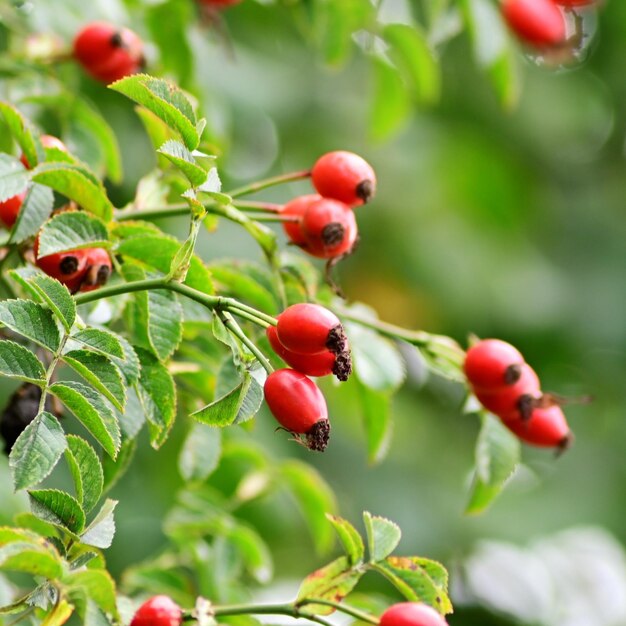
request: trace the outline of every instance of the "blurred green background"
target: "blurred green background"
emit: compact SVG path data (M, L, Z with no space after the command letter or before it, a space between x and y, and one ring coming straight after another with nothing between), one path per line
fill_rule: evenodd
M188 83L198 88L217 143L225 149L219 165L225 189L266 175L309 167L321 153L335 149L355 150L374 165L379 181L378 196L357 214L362 242L357 254L340 265L339 274L348 299L369 303L386 321L452 336L464 345L468 333L505 339L519 347L541 377L545 388L567 396L594 395L593 404L568 407L567 412L577 444L557 461L549 452L524 448L524 465L492 509L477 518L463 515L479 424L475 416L461 414L464 398L461 386L428 376L416 355L409 354L409 381L393 402L394 430L387 458L376 468L368 465L355 390L326 384L334 433L325 455L312 455L285 440L265 411L257 417L252 434L278 458L298 456L313 464L335 490L341 514L357 523L363 509L392 518L404 529L399 553L424 555L441 560L451 571L457 611L450 624L508 624L507 611L528 624L626 624L624 559L626 498L626 143L626 3L613 0L600 7L598 29L588 60L573 68L550 70L522 60L522 94L516 110L504 112L472 58L468 37L463 33L440 50L443 73L442 102L428 110L415 109L393 136L375 141L371 132L372 72L358 52L341 68L328 68L297 27L299 13L287 3L264 5L248 0L224 13L219 27L192 26L188 34L195 56L195 75ZM180 483L175 464L183 431L180 426L160 453L152 452L144 438L134 467L112 494L120 499L117 536L107 559L114 572L159 552L165 540L159 527ZM315 555L305 527L288 499L273 498L240 511L272 546L277 580L291 584L325 561ZM137 179L154 167L155 158L129 102L84 79L83 85L122 137L125 182L110 192L118 206L131 199ZM125 21L141 31L142 3L31 1L31 19L38 29L60 33L67 41L82 23L94 18ZM204 233L198 252L206 258L259 256L240 231L225 224L214 234ZM570 581L592 608L587 615L579 606L577 621L557 606L563 595L540 599L547 586L537 583L548 575L562 581L578 564L590 579ZM549 569L542 546L560 546L572 559L572 545L590 550L564 570ZM484 540L511 543L525 549L511 550L481 579L479 563L490 557ZM310 190L308 183L298 183L259 196L279 203ZM605 529L573 539L536 539L587 526ZM401 19L412 8L402 0L385 0L389 19ZM394 593L367 577L362 587L370 593ZM161 224L182 237L187 225L180 219ZM2 493L2 518L11 517L11 495ZM597 555L605 567L590 575L591 559ZM523 608L505 604L507 592L515 594ZM618 614L604 614L608 602Z

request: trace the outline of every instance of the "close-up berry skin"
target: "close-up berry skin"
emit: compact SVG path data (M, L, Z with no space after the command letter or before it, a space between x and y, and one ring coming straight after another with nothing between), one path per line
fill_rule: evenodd
M327 406L323 394L314 382L302 373L294 370L285 368L274 371L267 377L264 387L265 400L270 410L280 425L296 436L309 450L322 451L327 447L330 429Z
M130 626L179 626L182 622L183 616L181 608L168 596L163 595L158 595L152 597L141 605L133 617Z
M266 334L269 342L275 353L288 365L295 370L308 376L321 377L333 374L341 381L346 381L351 373L351 362L349 354L343 354L337 355L328 350L315 354L309 354L305 355L296 353L289 350L282 345L280 341L275 327L270 325L266 330Z
M515 383L489 391L476 390L475 394L480 403L489 411L497 415L513 415L518 410L520 418L528 418L533 407L533 401L541 399L541 387L539 379L532 367L524 363L520 369L520 377Z
M565 19L560 10L552 0L504 0L502 7L502 13L511 30L523 41L536 47L549 47L563 43L566 38L566 26Z
M39 138L43 148L54 149L64 152L68 152L68 150L64 143L58 138L54 136L50 135L43 135ZM20 155L20 160L27 169L31 169L31 166L24 154Z
M108 252L102 248L90 248L82 251L86 256L86 271L80 287L80 292L85 292L92 291L106 284L112 271L112 263Z
M469 383L475 390L492 391L500 387L514 384L521 376L521 367L525 361L521 354L515 347L508 343L497 339L485 339L477 342L468 349L464 363L464 371Z
M6 228L12 228L16 221L26 195L26 191L11 197L0 203L0 220Z
M533 446L556 448L559 452L567 449L573 441L573 435L570 429L565 416L560 406L555 405L545 408L535 408L528 419L522 419L515 413L509 416L501 415L503 422L519 439Z
M87 250L83 249L63 252L40 257L38 256L39 244L39 237L36 237L34 245L35 264L45 273L49 276L53 277L66 286L71 293L75 293L80 289L86 274L88 267L88 259Z
M354 153L346 151L333 151L325 154L318 159L314 165L311 172L313 185L319 194L327 198L333 198L353 207L361 205L369 201L376 193L376 177L373 168L361 157Z
M330 259L350 253L357 239L358 229L354 213L349 206L339 201L326 198L322 198L316 202L312 202L307 208L303 215L301 223L301 231L305 242L300 246L308 253L319 258Z
M380 617L380 626L447 626L446 620L432 607L423 603L415 602L403 602L392 605Z
M298 221L286 221L282 222L283 228L291 244L302 246L306 244L306 239L302 231L302 217L310 205L322 199L318 194L310 194L309 195L299 196L282 206L280 212L281 216L293 218L298 218Z
M74 41L73 48L74 57L93 78L102 82L110 83L141 70L144 62L142 41L134 32L126 28L119 28L110 24L101 22L95 22L87 25L78 33Z

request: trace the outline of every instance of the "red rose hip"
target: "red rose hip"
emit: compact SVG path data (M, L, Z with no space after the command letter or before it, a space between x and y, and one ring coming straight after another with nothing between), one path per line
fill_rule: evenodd
M312 182L318 193L327 198L332 198L340 201L352 207L365 203L375 195L376 187L376 177L373 168L361 157L354 153L346 151L333 151L325 154L316 161L311 172Z
M132 620L130 626L180 626L183 616L181 608L169 597L165 595L158 595L151 598L139 607Z
M567 449L574 440L562 409L556 405L545 408L535 408L528 419L521 419L516 413L508 416L502 415L502 421L517 437L528 444L540 447L553 447L560 451Z
M39 236L36 237L34 245L35 262L37 266L48 275L56 279L63 284L73 293L78 291L83 281L88 268L88 264L87 251L82 249L63 252L40 257L38 256L39 246Z
M85 292L92 291L106 284L112 271L112 263L108 252L102 248L93 248L82 251L86 253L86 263L87 267L83 281L80 288L80 292Z
M287 203L281 208L280 215L293 218L298 218L298 221L288 221L282 222L283 228L291 243L298 245L306 245L306 239L302 231L302 218L305 212L310 205L315 202L322 199L320 195L313 194L296 197Z
M554 46L564 42L566 38L566 25L564 17L560 10L552 0L504 0L502 7L502 13L509 26L519 38L528 43L538 47Z
M25 191L15 196L11 197L0 203L0 220L8 229L12 228L16 221L26 195L26 191Z
M308 205L303 215L300 227L304 240L302 248L310 254L319 258L329 259L341 256L350 252L355 244L358 234L358 229L354 213L350 207L341 202L327 198L323 198Z
M317 385L303 374L290 369L280 369L271 373L266 380L264 387L265 399L271 412L280 424L294 435L296 439L311 450L322 451L327 447L329 437L330 427L326 402L324 397Z
M524 363L524 359L520 352L509 343L496 339L486 339L478 342L468 349L464 364L464 370L469 383L477 390L492 391L500 387L514 384L519 378L521 374L521 367Z
M384 612L380 618L380 626L447 626L446 620L433 608L423 603L413 602L404 602L393 605Z

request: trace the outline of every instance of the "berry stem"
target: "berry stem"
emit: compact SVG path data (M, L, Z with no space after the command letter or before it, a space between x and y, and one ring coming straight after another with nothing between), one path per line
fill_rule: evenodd
M270 363L253 341L246 335L231 315L227 312L221 312L220 317L225 326L231 333L241 341L256 358L266 371L269 375L274 371Z
M226 193L233 198L237 198L244 195L248 195L264 189L286 183L304 179L310 177L311 173L310 170L303 170L272 177L243 186Z

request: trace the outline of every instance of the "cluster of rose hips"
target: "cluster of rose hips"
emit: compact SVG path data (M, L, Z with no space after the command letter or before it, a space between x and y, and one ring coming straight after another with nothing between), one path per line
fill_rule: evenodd
M379 622L380 626L447 626L447 622L435 609L423 603L415 602L403 602L390 606L381 616ZM132 619L130 626L180 626L183 621L183 611L171 598L165 595L158 595L149 599L140 606Z
M358 241L358 229L353 209L367 202L374 196L376 189L376 178L373 168L360 156L348 151L335 151L326 154L319 158L311 170L311 179L314 187L318 193L296 197L281 208L281 215L292 220L283 222L284 229L291 243L298 246L314 257L326 259L335 259L351 253Z
M549 48L562 46L567 43L567 28L564 10L571 10L577 7L590 6L595 4L597 0L505 0L502 4L502 13L509 26L522 41L538 48Z
M485 409L498 416L507 427L520 439L529 444L542 447L552 447L562 451L570 445L573 437L557 399L553 395L542 393L539 378L531 366L527 364L519 351L513 346L503 341L495 339L488 339L477 342L467 352L464 364L465 374L474 394Z
M324 396L318 387L308 376L325 376L333 374L341 381L347 380L352 370L349 345L341 322L331 311L317 304L301 303L289 307L277 317L277 325L267 327L267 337L275 353L293 369L285 368L272 372L266 380L264 388L265 399L272 413L283 428L293 434L296 439L312 450L323 451L327 446L330 430L327 406Z
M63 284L73 293L80 291L91 291L98 288L106 283L112 270L112 265L110 257L107 251L101 248L90 248L75 250L39 257L39 234L35 239L33 249L36 265L48 275L58 280ZM25 191L0 203L0 220L8 230L14 226L26 196ZM47 149L54 149L67 152L67 148L60 139L50 135L43 135L40 139L42 146ZM22 164L28 169L32 168L24 154L20 158Z

